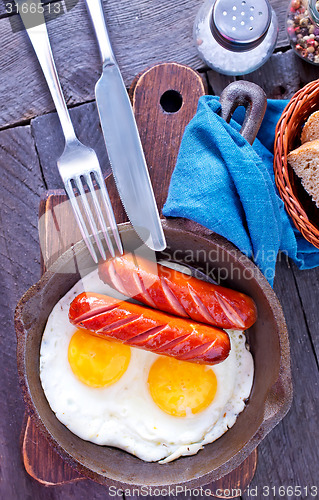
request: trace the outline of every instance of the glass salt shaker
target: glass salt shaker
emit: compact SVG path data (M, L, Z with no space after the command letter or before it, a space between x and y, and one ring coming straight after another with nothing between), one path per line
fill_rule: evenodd
M289 4L287 19L287 31L291 46L298 55L306 61L316 65L319 64L319 0L292 0Z
M228 75L243 75L253 71L265 63L273 52L276 43L278 32L277 16L267 0L206 0L196 16L194 27L194 40L200 56L208 66L220 73Z

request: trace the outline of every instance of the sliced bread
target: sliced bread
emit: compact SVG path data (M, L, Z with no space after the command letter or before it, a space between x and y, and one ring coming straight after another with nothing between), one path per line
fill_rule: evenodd
M319 139L319 111L316 111L310 115L303 128L301 135L301 143L303 144L308 142L311 141Z
M289 153L288 158L289 163L297 175L301 180L303 186L319 208L319 140L313 140L315 141L308 142L302 145L298 148Z

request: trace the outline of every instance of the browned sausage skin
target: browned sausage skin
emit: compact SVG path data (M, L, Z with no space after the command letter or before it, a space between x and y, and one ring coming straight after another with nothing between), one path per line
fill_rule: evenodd
M147 261L141 257L127 254L99 263L99 276L106 283L125 295L133 298L151 307L176 315L223 328L236 329L246 329L253 325L257 317L257 311L255 303L251 298L244 294L221 286L208 283L164 266Z
M155 353L174 357L178 359L204 364L216 364L227 358L230 350L230 341L227 333L220 329L206 324L197 323L189 319L180 318L163 312L125 301L120 302L113 298L104 295L91 293L82 293L75 298L70 305L69 314L70 322L76 326L87 329L97 335L102 337L115 339L131 346L151 351Z

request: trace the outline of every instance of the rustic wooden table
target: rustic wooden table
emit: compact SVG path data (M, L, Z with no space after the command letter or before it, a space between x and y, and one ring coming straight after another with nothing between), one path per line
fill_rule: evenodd
M10 8L4 0L0 5L0 139L1 202L0 209L1 231L0 247L2 263L1 270L1 281L3 289L0 300L0 308L2 321L0 363L1 376L0 477L0 498L11 500L22 499L106 499L110 496L106 488L87 480L61 486L46 487L31 479L24 469L20 452L20 434L24 408L17 378L13 317L15 305L24 291L38 279L40 272L40 259L37 218L40 196L46 189L62 187L55 165L63 144L58 139L47 148L41 139L47 125L47 135L51 134L50 123L55 122L54 114L42 119L36 118L53 110L53 104L36 59L17 15L9 13ZM311 498L311 486L318 485L318 430L319 270L299 271L293 263L281 258L278 262L275 283L275 290L283 306L290 336L294 395L293 405L288 415L259 446L259 460L256 474L251 486L251 493L243 493L242 498L246 500L257 490L256 497L261 499L269 486L269 497L296 498L280 487L300 486L302 492L299 498ZM104 2L114 48L128 87L137 74L151 64L162 61L174 61L186 64L202 72L212 93L219 94L232 79L208 70L197 56L192 39L192 25L202 0L164 0L157 2L150 0L109 0ZM95 124L94 85L100 70L99 56L83 0L70 1L66 5L74 4L72 10L50 22L48 28L62 84L75 126L82 140L97 150L101 159L106 158L103 142ZM319 69L304 63L289 48L285 32L285 19L287 0L271 0L279 20L280 30L277 46L274 54L264 67L244 78L260 84L270 98L288 98L307 82L319 77Z

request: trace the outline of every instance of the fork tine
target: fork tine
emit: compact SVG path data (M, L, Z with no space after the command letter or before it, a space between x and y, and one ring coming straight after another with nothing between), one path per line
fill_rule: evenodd
M117 247L121 255L123 255L123 248L117 225L115 219L114 214L108 193L106 189L105 183L101 173L99 170L94 170L95 178L100 188L102 197L107 215Z
M95 240L101 255L104 260L106 259L105 251L101 241L95 221L90 207L88 202L87 195L84 190L84 188L80 177L76 176L78 177L74 177L74 181L77 188L81 196L81 200L88 220ZM114 250L113 253L114 255Z
M65 184L65 189L67 193L77 222L83 238L95 263L98 263L98 259L95 251L89 236L83 217L71 184L69 179Z
M102 212L100 204L98 200L97 196L90 174L84 176L86 182L88 186L91 193L95 208L103 234L110 252L114 258L114 250L105 221Z

